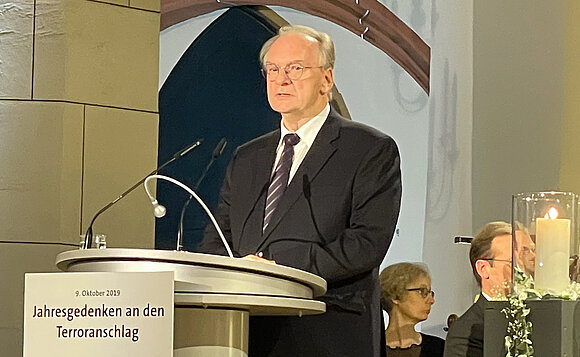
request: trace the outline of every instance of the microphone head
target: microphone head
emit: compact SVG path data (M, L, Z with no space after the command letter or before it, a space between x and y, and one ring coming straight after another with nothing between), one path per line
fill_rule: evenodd
M224 150L227 145L227 141L225 137L223 137L218 143L215 148L212 154L212 158L216 158L222 154Z
M197 147L201 145L204 140L202 137L195 142L182 149L175 154L174 154L173 158L176 159L184 156Z
M166 212L166 207L160 204L159 204L157 200L153 200L155 201L152 201L153 207L154 216L157 218L161 218L165 216Z

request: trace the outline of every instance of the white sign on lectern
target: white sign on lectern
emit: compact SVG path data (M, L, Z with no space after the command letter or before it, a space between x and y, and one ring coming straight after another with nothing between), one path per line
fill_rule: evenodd
M172 356L173 342L174 272L130 272L100 273L57 273L25 274L24 329L24 357L32 357L52 355L96 357L109 356Z

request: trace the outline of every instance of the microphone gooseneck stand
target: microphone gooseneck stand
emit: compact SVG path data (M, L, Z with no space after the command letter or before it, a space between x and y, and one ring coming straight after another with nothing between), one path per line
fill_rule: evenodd
M218 143L214 149L210 160L193 188L193 191L197 191L201 183L206 176L210 168L213 164L216 159L222 154L227 144L226 138L224 136ZM193 197L191 194L183 206L181 211L177 234L177 239L176 250L180 251L183 250L184 230L184 223L185 213Z
M204 139L198 139L193 143L180 150L176 153L167 161L160 166L155 169L115 199L107 204L96 213L93 217L85 234L84 249L88 249L91 248L92 244L93 229L92 228L95 221L100 215L127 195L131 192L146 180L146 178L158 172L165 167L176 160L186 155L194 149L199 146L200 146Z
M215 218L207 206L195 192L190 188L176 179L167 176L155 174L147 177L144 181L144 187L150 200L154 207L154 212L160 206L155 197L151 194L149 189L148 184L152 179L159 179L167 181L172 183L180 187L185 190L194 198L195 198L207 214L215 227L230 258L234 258L231 249L224 236L222 231L217 222ZM160 211L164 211L164 207L163 209ZM161 218L159 217L156 215L157 218Z

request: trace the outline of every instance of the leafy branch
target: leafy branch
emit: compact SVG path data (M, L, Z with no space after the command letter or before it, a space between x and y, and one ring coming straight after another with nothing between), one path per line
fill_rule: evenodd
M514 288L508 299L509 306L501 310L508 320L508 325L504 342L507 353L505 357L533 357L534 350L531 338L532 328L532 322L527 320L530 310L526 305L525 301L530 296L540 297L542 295L533 288L533 279L525 274L518 267L514 271Z

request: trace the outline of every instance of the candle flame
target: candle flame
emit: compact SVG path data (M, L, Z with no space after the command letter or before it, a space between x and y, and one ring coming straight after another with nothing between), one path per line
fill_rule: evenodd
M548 219L554 219L558 218L559 214L556 208L552 207L551 207L548 212L545 216L544 218Z

